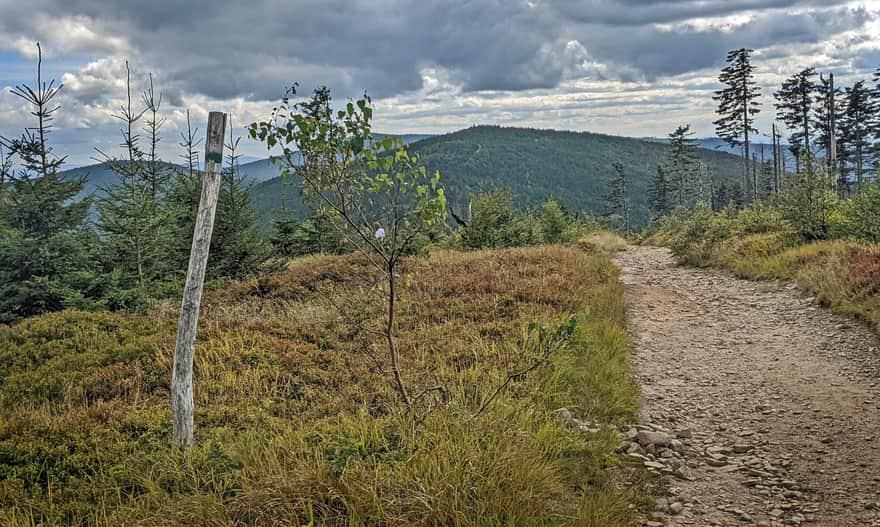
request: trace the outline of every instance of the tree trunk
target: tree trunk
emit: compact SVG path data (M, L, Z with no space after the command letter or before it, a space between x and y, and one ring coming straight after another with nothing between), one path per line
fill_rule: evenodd
M389 348L389 352L392 364L392 373L400 396L404 403L409 407L411 406L411 401L400 371L399 358L399 353L396 340L394 333L395 309L395 288L394 265L390 262L387 267L388 277L389 293L386 332L386 338Z
M194 405L192 373L197 323L220 185L223 154L223 141L225 134L226 114L218 112L210 112L208 121L205 160L205 170L199 206L194 229L191 251L182 303L173 364L171 391L172 395L173 441L175 445L187 447L193 443L193 427Z

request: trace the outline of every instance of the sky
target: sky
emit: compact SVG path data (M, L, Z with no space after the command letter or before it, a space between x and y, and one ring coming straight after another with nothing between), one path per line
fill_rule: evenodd
M13 85L36 82L36 41L42 44L44 76L64 83L52 139L55 150L73 165L90 164L98 148L111 154L120 148L118 112L125 99L125 62L130 64L134 98L137 103L151 73L164 98L159 112L166 118L160 152L165 159L176 159L187 110L203 135L208 110L230 113L236 134L244 135L247 123L266 118L287 87L297 81L301 94L326 84L339 102L368 93L374 99L374 130L393 133L445 133L480 123L596 132L637 137L665 136L678 125L689 124L701 138L714 135L715 104L712 97L727 50L750 47L763 95L763 110L756 125L767 134L774 115L772 94L785 78L808 66L835 74L838 85L869 78L880 65L880 1L795 0L251 0L242 3L217 0L0 0L0 136L14 136L33 121L25 105L10 92ZM241 150L246 156L265 157L264 146L244 139Z

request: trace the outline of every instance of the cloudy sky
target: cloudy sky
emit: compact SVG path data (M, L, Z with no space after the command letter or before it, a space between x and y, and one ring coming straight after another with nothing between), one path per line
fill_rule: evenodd
M162 112L167 118L163 155L173 158L187 108L202 130L209 109L230 112L237 127L265 116L293 80L307 90L326 83L338 98L356 97L366 90L376 102L375 130L402 133L442 133L480 123L590 131L632 136L663 136L678 124L690 123L700 136L713 136L714 105L711 97L726 51L750 46L766 99L760 127L770 127L772 94L783 78L807 66L835 73L842 83L869 76L880 64L880 1L793 0L253 0L229 3L216 0L0 0L0 135L12 135L28 121L26 110L10 92L12 85L34 82L36 40L44 47L44 72L65 83L54 144L74 165L89 164L95 148L112 149L118 142L118 123L113 117L124 96L125 60L131 62L134 90L141 91L149 72L165 95ZM261 146L250 142L245 148L247 155L264 156Z

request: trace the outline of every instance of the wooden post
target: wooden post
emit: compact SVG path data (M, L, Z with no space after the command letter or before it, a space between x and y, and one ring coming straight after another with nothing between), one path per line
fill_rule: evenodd
M172 395L173 441L175 445L189 447L193 441L194 401L192 375L197 323L220 185L226 120L226 114L219 112L211 112L208 119L204 173L201 196L196 219L178 329L173 365L171 391Z

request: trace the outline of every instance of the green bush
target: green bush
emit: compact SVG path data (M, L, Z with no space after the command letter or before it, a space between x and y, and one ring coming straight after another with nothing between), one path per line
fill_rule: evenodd
M848 200L844 201L841 207L841 219L837 234L843 237L849 237L875 243L880 242L880 182L872 182L864 187L863 190Z
M735 218L734 227L734 231L738 234L750 234L767 233L788 231L792 230L791 224L785 219L780 211L774 207L764 202L759 202L750 207L739 211Z
M839 202L832 190L831 181L821 164L814 164L813 170L796 175L785 185L784 189L775 196L773 204L783 219L796 229L806 240L820 240L827 239L835 229L835 215Z
M504 248L531 245L538 243L540 239L540 228L535 219L519 212L514 205L513 196L509 191L498 189L494 191L472 195L471 212L467 225L460 229L461 242L463 247L471 249L490 248Z
M676 210L674 214L664 219L660 227L665 233L664 238L675 256L683 263L700 266L707 266L712 253L718 245L734 232L736 213L735 209L729 207L718 213L714 213L708 205L699 204L691 211L680 209Z
M544 203L539 211L521 212L515 207L513 196L508 190L498 189L493 191L472 195L470 218L465 226L459 228L455 235L461 247L470 249L519 247L545 243L552 244L572 243L588 233L599 229L599 225L595 222L579 220L566 211L559 201L551 198Z

